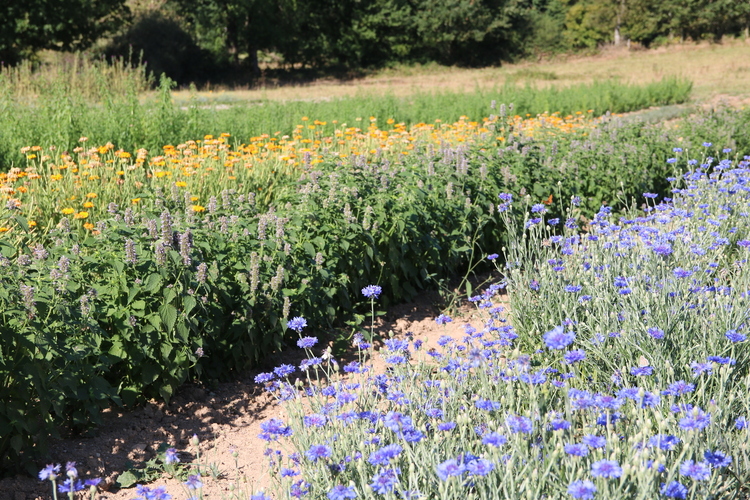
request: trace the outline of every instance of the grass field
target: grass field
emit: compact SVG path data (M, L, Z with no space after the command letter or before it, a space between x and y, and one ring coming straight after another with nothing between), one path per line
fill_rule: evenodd
M653 50L632 51L625 49L610 49L593 56L562 56L553 60L505 65L501 67L476 69L448 68L435 65L419 67L402 67L378 72L366 78L349 81L322 80L305 85L284 86L271 81L263 88L244 90L204 90L197 94L208 103L263 100L326 100L335 98L373 94L403 96L426 91L471 91L490 88L510 81L522 84L529 83L542 86L566 86L578 83L608 80L642 84L659 80L665 77L685 77L693 81L693 99L703 103L720 94L747 103L750 96L750 41L735 40L719 44L690 44L669 46ZM174 93L176 101L189 100L189 91L183 90Z

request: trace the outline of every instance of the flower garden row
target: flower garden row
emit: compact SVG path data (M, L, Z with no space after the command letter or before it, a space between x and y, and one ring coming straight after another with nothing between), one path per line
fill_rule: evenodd
M4 471L26 463L44 451L45 438L65 426L79 431L98 421L100 410L114 404L131 405L147 397L169 399L181 382L198 377L219 378L257 363L266 353L282 348L290 336L287 319L302 315L313 328L339 327L369 309L359 291L373 282L383 287L382 305L405 299L468 264L472 257L501 247L513 230L503 216L496 194L504 190L540 203L553 214L561 212L559 200L580 196L582 218L604 204L619 206L617 201L665 184L664 177L686 166L669 162L673 143L699 149L703 136L742 149L748 114L739 111L704 115L675 129L603 118L563 133L566 122L546 117L546 132L525 133L523 121L496 119L494 124L460 122L447 127L424 127L424 136L407 130L413 140L388 142L361 131L351 135L361 154L342 154L341 150L298 151L301 159L276 157L264 172L278 188L264 200L253 187L253 169L245 169L246 180L232 187L230 181L220 143L206 157L216 171L193 166L201 175L183 177L185 148L174 148L181 156L162 158L163 165L146 155L143 162L106 150L91 168L92 150L84 151L63 170L59 159L30 158L35 177L15 175L0 225L8 229L0 240L0 312L4 327L0 332L0 455ZM125 188L130 174L142 177L141 197ZM53 190L67 183L71 191L57 199ZM124 177L107 160L122 161ZM190 189L186 186L200 177L205 180ZM90 168L99 179L80 173ZM387 137L401 137L397 126ZM121 187L126 201L115 198ZM51 204L37 214L33 207ZM93 231L83 225L95 220Z
M274 498L353 499L357 498L596 499L715 499L748 498L750 478L747 419L750 412L750 349L748 342L750 275L747 270L750 247L750 155L738 162L706 158L703 162L679 158L683 150L675 148L676 161L690 167L684 177L672 178L674 198L644 192L647 209L616 217L604 206L582 231L577 197L563 219L548 214L546 206L501 193L499 209L508 228L522 222L522 236L511 237L507 252L506 279L469 298L486 317L482 331L466 325L464 339L440 338L441 350L426 350L420 339L388 339L380 352L389 370L374 374L366 363L352 362L342 366L347 378L338 377L339 367L313 353L314 338L300 336L299 344L309 355L299 367L280 366L255 378L275 394L289 416L285 421L270 418L262 426L272 472L278 482ZM506 289L512 302L509 322L496 298L500 289ZM361 335L354 341L362 356L376 355ZM308 381L303 388L290 382L301 375ZM252 498L272 498L261 492ZM451 319L441 315L438 324Z
M748 309L750 233L750 155L738 162L706 158L703 162L681 159L682 148L675 148L675 163L686 163L687 173L672 180L674 198L645 193L646 209L616 217L604 206L584 229L579 227L580 201L575 196L564 218L550 216L545 205L501 193L499 210L509 228L520 222L523 228L508 241L504 280L469 298L486 318L482 331L467 325L462 340L446 336L439 340L440 350L427 349L419 338L388 338L377 355L361 333L354 338L360 359L340 367L332 358L318 355L317 338L307 335L307 320L296 316L286 324L300 336L296 344L308 354L300 366L282 365L255 377L286 409L287 420L272 418L261 425L276 491L254 492L250 499L299 498L340 500L361 498L584 499L727 499L748 497L749 461L747 417L750 410L750 349L748 345ZM160 487L139 486L138 499L171 497ZM496 294L507 289L512 305L509 323ZM200 477L193 476L184 484L195 498L202 498ZM374 355L384 357L386 373L374 373L367 360ZM374 303L383 291L380 286L367 286L360 293ZM438 325L452 320L441 314Z

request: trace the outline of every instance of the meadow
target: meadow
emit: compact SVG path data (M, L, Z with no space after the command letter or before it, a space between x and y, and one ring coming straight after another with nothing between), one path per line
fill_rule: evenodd
M747 186L750 111L727 108L701 110L666 123L619 117L618 112L687 101L692 84L685 78L658 79L654 84L586 83L564 88L505 85L488 92L416 94L403 102L392 96L324 102L265 102L251 108L203 109L196 98L185 110L173 102L169 81L162 80L156 100L142 99L146 73L123 68L110 84L102 67L81 65L65 78L48 78L4 72L3 107L15 111L4 140L8 170L0 175L7 208L0 217L0 347L0 465L4 471L36 469L48 437L92 428L111 405L131 407L151 398L168 401L184 381L225 379L260 363L271 352L300 346L310 357L300 366L279 366L255 380L277 396L291 418L264 423L277 497L358 498L744 498L748 496L746 306ZM445 284L453 277L496 267L506 278L476 292L465 278L460 291L487 316L484 330L468 329L462 342L445 338L441 351L426 350L406 339L373 339L365 326L375 311ZM48 466L39 475L73 491L84 483ZM375 341L389 371L370 377L366 363ZM341 367L333 360L352 344L361 360ZM510 318L503 316L495 295L503 289L510 295ZM166 498L154 488L139 486L141 498ZM333 351L320 352L317 337L333 338ZM90 70L95 86L69 82ZM200 478L190 478L187 487L200 498Z

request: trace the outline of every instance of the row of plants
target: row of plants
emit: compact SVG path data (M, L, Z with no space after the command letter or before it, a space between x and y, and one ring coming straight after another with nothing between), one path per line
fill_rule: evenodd
M487 115L487 104L491 101L516 103L516 113L522 116L557 111L564 115L591 108L597 114L627 112L654 106L687 102L692 85L690 81L671 78L643 86L611 82L577 85L569 87L538 89L530 86L520 87L513 84L471 92L416 92L407 97L363 93L354 97L326 101L298 100L282 102L264 99L249 102L240 100L208 101L195 94L188 101L176 102L171 93L173 82L164 76L155 92L144 93L143 88L149 81L143 68L113 70L103 62L44 78L35 77L32 73L9 69L0 72L0 171L24 163L18 150L27 145L55 146L61 151L73 151L80 137L87 137L96 144L113 143L117 149L132 151L141 148L156 151L166 144L177 144L189 138L224 132L232 134L238 145L265 133L291 136L300 116L311 116L330 123L336 121L354 126L366 125L371 116L412 125L431 117L451 124L464 114L478 121Z
M303 498L339 500L360 498L523 499L747 499L750 478L747 417L750 412L750 352L748 341L748 252L750 248L750 155L741 160L687 156L676 146L674 163L684 173L670 178L674 191L667 196L644 192L645 209L617 215L604 206L587 222L575 196L562 218L552 216L545 205L507 192L499 195L502 218L507 227L519 226L506 248L503 280L468 298L484 318L482 330L466 324L463 338L444 336L432 347L415 338L389 338L377 354L361 334L354 340L360 359L341 366L321 358L307 329L299 328L299 345L308 355L300 366L280 366L255 378L276 396L288 417L265 420L260 437L267 441L270 470L277 483L271 492L256 492L252 498ZM365 361L372 356L383 357L387 370L378 373ZM507 290L511 313L505 314L498 292ZM376 299L370 286L361 292ZM452 320L440 315L438 325ZM291 384L300 376L306 384Z
M315 329L342 325L367 309L358 291L372 282L383 286L382 304L404 300L471 264L472 257L504 244L509 228L501 219L496 193L501 190L532 197L554 212L557 200L579 195L585 210L603 200L612 206L675 169L667 145L671 132L660 127L612 120L575 133L513 134L500 146L494 132L478 130L473 144L418 142L409 154L341 155L321 150L320 162L305 167L297 181L273 195L271 207L261 204L254 192L224 189L198 206L192 194L175 184L168 190L155 188L145 203L109 204L92 231L83 227L86 218L63 217L47 232L36 231L14 201L6 205L1 226L11 228L0 241L0 313L2 317L0 372L0 451L6 471L43 452L46 438L64 425L80 431L98 420L99 410L113 404L129 405L150 397L168 399L181 382L198 377L217 378L250 366L288 341L287 317L302 314ZM704 129L733 141L749 118L745 112L708 115L678 130L686 149L696 141L693 133Z

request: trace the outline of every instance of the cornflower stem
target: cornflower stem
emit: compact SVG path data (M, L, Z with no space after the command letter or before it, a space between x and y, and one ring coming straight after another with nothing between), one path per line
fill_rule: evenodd
M370 344L373 342L374 334L374 298L371 298L370 303L371 301L371 321L370 336L368 340Z

